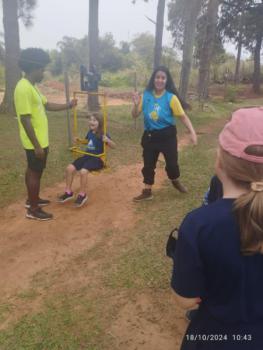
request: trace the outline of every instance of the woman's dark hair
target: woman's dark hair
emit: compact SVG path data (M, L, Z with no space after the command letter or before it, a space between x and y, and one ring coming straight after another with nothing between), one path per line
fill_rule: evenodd
M50 62L50 58L47 52L46 53L43 49L37 48L28 48L21 51L18 63L19 68L26 73L31 73L32 71L40 69L46 67Z
M154 89L154 82L156 74L160 71L165 73L167 78L167 80L165 88L167 91L177 96L181 104L184 109L190 109L190 105L180 97L177 89L176 88L170 72L168 68L164 66L159 66L154 70L146 88L146 90L151 91L155 90Z

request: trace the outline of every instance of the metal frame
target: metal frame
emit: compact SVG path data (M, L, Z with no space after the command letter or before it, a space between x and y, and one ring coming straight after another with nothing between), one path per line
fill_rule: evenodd
M102 113L103 115L103 131L104 135L106 135L107 127L107 113L108 115L107 106L107 97L105 93L104 92L96 93L85 91L74 91L73 94L73 98L76 99L78 95L95 96L99 96L103 97ZM69 148L72 152L84 155L89 155L95 157L101 158L103 161L105 165L106 163L106 146L104 141L103 144L103 153L99 154L94 154L81 150L79 146L74 146ZM76 105L73 109L73 134L76 138L78 135L78 122L77 111L77 107ZM79 143L80 145L82 140L81 139Z

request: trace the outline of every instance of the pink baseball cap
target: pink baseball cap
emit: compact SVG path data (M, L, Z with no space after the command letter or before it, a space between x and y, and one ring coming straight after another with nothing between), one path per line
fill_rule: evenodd
M249 154L245 152L246 148L249 146L263 146L263 107L255 107L251 108L244 108L236 110L232 115L231 121L227 123L221 132L219 136L219 143L222 148L229 153L234 156L245 160L257 163L263 163L263 157Z

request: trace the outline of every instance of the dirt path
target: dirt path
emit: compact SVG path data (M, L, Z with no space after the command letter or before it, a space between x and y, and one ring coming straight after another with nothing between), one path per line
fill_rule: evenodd
M10 295L28 286L32 276L43 269L49 267L53 268L64 259L68 259L72 256L76 256L85 249L91 248L99 239L101 231L122 228L122 230L130 228L136 223L136 219L133 208L132 197L140 191L141 187L140 169L142 165L138 164L120 168L115 172L105 172L100 175L90 175L89 182L89 203L80 209L72 209L72 203L59 204L55 202L56 196L64 191L64 183L58 184L51 188L47 188L42 191L42 196L49 199L53 202L48 208L54 215L55 219L47 222L36 222L32 220L25 220L24 202L20 201L11 205L3 210L1 216L0 257L1 263L0 267L1 295ZM163 169L157 169L157 188L165 177ZM76 186L78 185L78 179L75 180ZM92 227L92 231L88 228Z
M140 174L141 164L134 164L129 166L121 167L114 172L105 172L100 175L90 175L89 180L89 203L81 209L72 209L72 202L64 205L55 202L56 195L64 191L64 183L58 184L51 188L47 188L42 191L42 196L51 200L50 210L56 218L49 222L35 222L24 218L25 211L22 200L13 204L3 210L0 219L1 226L0 245L0 278L1 282L0 291L1 299L7 300L29 287L34 275L42 270L47 269L52 272L72 258L91 248L101 240L102 233L108 230L120 229L124 232L135 225L138 218L135 213L134 206L131 199L142 187ZM162 313L155 312L156 294L162 298L162 291L155 291L155 297L151 296L151 292L144 294L139 294L132 300L126 301L119 311L118 318L112 323L111 334L117 339L118 349L133 350L138 349L143 350L178 349L180 340L175 338L174 333L182 335L187 325L181 310L176 310L180 321L175 325L173 321L174 309L170 309L161 321ZM156 188L161 185L166 177L164 169L157 167ZM184 136L180 140L180 148L188 145L188 138ZM118 244L129 239L124 233L119 239ZM211 127L205 127L200 133L207 133L211 131ZM155 319L150 318L154 313Z

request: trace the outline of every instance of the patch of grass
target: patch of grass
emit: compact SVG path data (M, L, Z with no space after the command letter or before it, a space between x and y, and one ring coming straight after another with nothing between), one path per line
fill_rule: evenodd
M33 300L36 299L39 294L36 290L31 288L32 289L25 290L17 294L18 298L23 299L29 300Z
M0 323L4 322L6 318L6 316L10 314L13 310L13 305L6 303L2 304L0 304Z
M68 350L99 350L103 348L100 345L95 343L94 340L99 338L101 331L96 315L100 311L94 308L94 302L86 299L85 296L71 295L61 295L48 301L45 306L44 311L33 315L24 316L12 329L0 332L0 346L1 350Z

